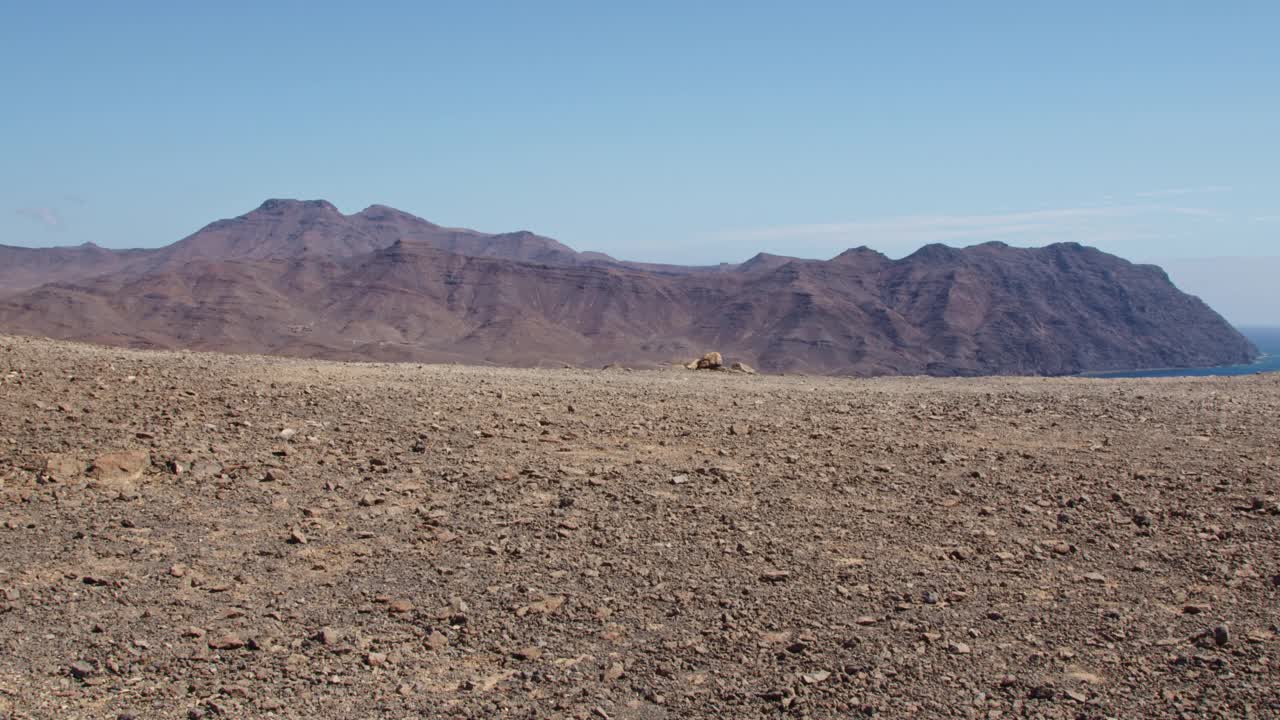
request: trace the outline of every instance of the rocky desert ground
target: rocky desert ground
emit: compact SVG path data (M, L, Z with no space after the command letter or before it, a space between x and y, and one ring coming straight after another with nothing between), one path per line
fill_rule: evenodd
M213 354L140 352L0 336L0 718L853 718L1280 718L1280 375L1196 380L979 379L771 377L688 370L519 370L441 365L348 364Z

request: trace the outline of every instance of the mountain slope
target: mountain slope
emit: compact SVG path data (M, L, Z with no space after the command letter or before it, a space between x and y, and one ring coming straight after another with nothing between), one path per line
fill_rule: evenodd
M1159 268L1137 265L1072 243L1027 250L991 243L961 250L933 244L897 262L866 248L852 249L826 262L761 255L738 267L659 269L583 254L529 232L492 235L442 227L379 205L347 217L325 202L270 201L250 214L218 223L112 273L33 288L0 301L0 329L144 347L185 347L348 359L453 360L521 365L671 362L713 349L767 370L849 374L926 373L940 375L999 373L1057 374L1117 368L1195 366L1249 361L1257 351L1205 304L1178 291Z

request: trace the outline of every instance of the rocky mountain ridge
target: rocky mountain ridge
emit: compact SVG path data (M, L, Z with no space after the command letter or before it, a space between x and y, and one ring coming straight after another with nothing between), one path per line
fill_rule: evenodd
M862 246L824 262L761 254L742 264L700 268L629 263L598 253L583 253L529 231L495 234L448 228L379 204L348 216L326 201L269 200L250 213L212 224L168 247L150 250L0 248L0 260L15 258L0 275L0 330L135 347L205 349L321 358L492 363L507 365L659 365L688 360L712 349L766 371L832 374L1059 374L1122 368L1202 366L1250 361L1257 349L1204 303L1179 291L1162 271L1072 243L1027 250L993 242L962 249L932 244L899 261Z

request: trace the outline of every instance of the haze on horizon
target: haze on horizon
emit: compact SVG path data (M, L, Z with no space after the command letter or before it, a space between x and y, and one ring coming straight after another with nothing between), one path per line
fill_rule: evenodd
M814 2L802 8L718 3L607 7L585 3L476 3L457 8L393 2L360 9L319 4L185 6L141 1L122 8L89 3L15 6L0 27L0 85L4 90L5 171L0 174L0 244L43 246L96 242L107 247L158 246L177 240L212 220L244 213L268 197L326 198L347 212L380 202L440 223L496 231L528 228L576 247L634 260L696 264L743 260L758 252L826 258L864 244L898 258L931 241L963 246L996 239L1016 246L1074 241L1166 268L1181 288L1199 295L1238 325L1280 325L1280 175L1280 96L1271 90L1280 71L1280 7L1270 3L1080 3L1050 8L1002 1L962 6L937 2L909 8Z

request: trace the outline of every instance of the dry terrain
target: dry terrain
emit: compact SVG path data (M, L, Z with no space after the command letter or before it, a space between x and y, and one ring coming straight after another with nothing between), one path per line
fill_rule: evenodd
M1280 376L1184 380L984 379L763 377L704 371L542 370L342 363L177 352L149 353L5 336L0 353L0 718L693 718L812 717L1263 718L1280 716Z

